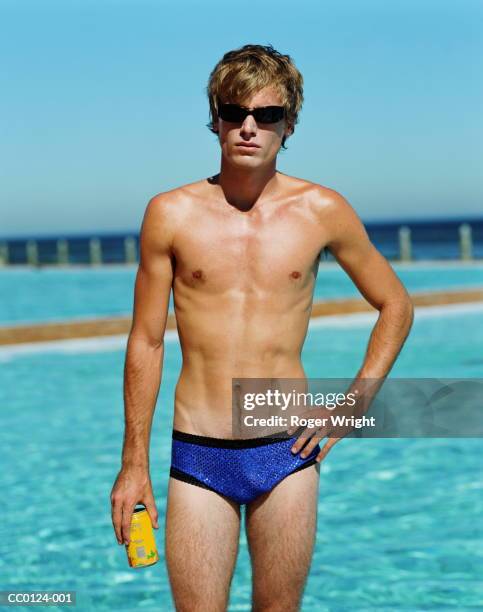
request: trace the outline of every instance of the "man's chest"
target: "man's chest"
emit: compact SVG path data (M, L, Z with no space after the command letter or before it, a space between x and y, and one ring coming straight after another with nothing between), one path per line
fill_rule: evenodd
M208 215L195 219L177 233L174 248L176 267L175 278L180 282L188 286L220 291L231 288L258 289L267 290L283 287L301 287L312 283L316 277L320 253L324 245L320 230L310 214L286 214L252 217L240 215Z

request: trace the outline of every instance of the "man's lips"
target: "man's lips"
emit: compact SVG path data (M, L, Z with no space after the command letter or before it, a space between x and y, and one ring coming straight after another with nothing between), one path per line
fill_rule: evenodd
M254 143L244 142L239 142L235 144L237 145L236 146L248 147L253 148L260 148L260 146Z

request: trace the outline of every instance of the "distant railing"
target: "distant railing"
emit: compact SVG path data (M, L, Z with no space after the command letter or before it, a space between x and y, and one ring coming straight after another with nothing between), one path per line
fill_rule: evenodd
M60 239L53 241L54 247L47 261L41 261L39 254L39 240L28 240L16 249L22 248L24 252L21 263L33 266L37 266L49 264L62 266L79 263L76 257L71 257L71 249L73 240ZM132 236L127 236L115 250L115 263L128 264L136 264L138 260L138 240ZM96 237L88 238L87 251L81 262L86 265L97 266L108 263L112 263L113 259L106 256L100 239ZM461 223L458 228L458 249L459 259L463 261L470 261L474 259L472 229L468 223ZM408 226L404 225L398 228L398 254L389 258L401 262L408 262L413 261L413 247L411 235L411 230ZM19 261L12 261L9 242L0 240L0 266L4 266L17 263Z
M7 241L0 241L0 266L22 263L33 266L48 265L68 265L81 263L86 265L97 266L110 263L133 264L138 263L138 241L133 236L128 236L123 239L121 253L119 248L114 248L114 256L106 258L100 238L96 237L89 238L87 242L86 254L81 257L79 262L78 252L74 257L71 252L73 242L62 238L54 241L50 240L50 243L54 242L54 247L50 249L47 259L41 260L39 245L42 241L36 240L26 240L24 244L16 247L16 259L22 262L12 261L11 252L11 247ZM23 253L18 256L22 249Z
M458 227L459 245L459 257L461 260L468 261L473 259L473 247L471 226L467 223L463 223ZM412 250L411 231L408 226L401 226L398 231L399 253L399 261L404 262L412 261Z

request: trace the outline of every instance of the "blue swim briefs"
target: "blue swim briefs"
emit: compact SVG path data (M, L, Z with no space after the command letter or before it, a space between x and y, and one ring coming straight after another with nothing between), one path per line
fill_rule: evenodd
M315 464L321 446L317 445L306 458L301 458L300 452L294 455L291 451L292 445L300 434L287 438L266 437L238 440L206 437L173 430L172 438L172 457L170 473L171 477L217 492L240 504L246 504L272 489L288 475Z

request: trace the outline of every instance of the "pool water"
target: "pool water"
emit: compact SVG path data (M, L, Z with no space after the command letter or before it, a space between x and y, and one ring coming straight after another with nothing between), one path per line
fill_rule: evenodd
M132 266L105 266L97 268L6 268L0 270L0 325L79 318L84 317L88 318L132 314L136 268ZM439 290L476 287L483 287L483 263L467 264L456 262L426 265L418 264L392 264L395 271L409 291ZM320 267L314 294L314 300L332 299L361 296L359 292L349 277L339 265L323 262ZM174 307L170 299L170 308Z
M4 513L0 528L0 575L3 589L77 590L77 610L173 610L164 561L144 570L130 570L124 548L117 545L111 525L109 494L119 467L123 428L122 382L124 351L104 350L101 341L96 349L78 354L64 351L60 342L56 350L31 354L5 354L0 365L2 471L0 478L4 495ZM482 441L478 439L346 439L337 444L322 463L316 548L302 608L303 612L345 610L417 610L468 609L481 607L483 599L483 506ZM483 312L446 315L443 309L436 316L416 318L413 330L390 376L397 377L482 377ZM311 325L302 357L308 377L353 377L361 362L372 326L354 319L352 324L331 326L328 320ZM164 512L168 478L173 393L182 360L177 340L167 343L163 377L151 438L151 473L160 519L160 529L155 532L159 551L163 555ZM244 534L232 587L229 611L250 610L250 565Z

